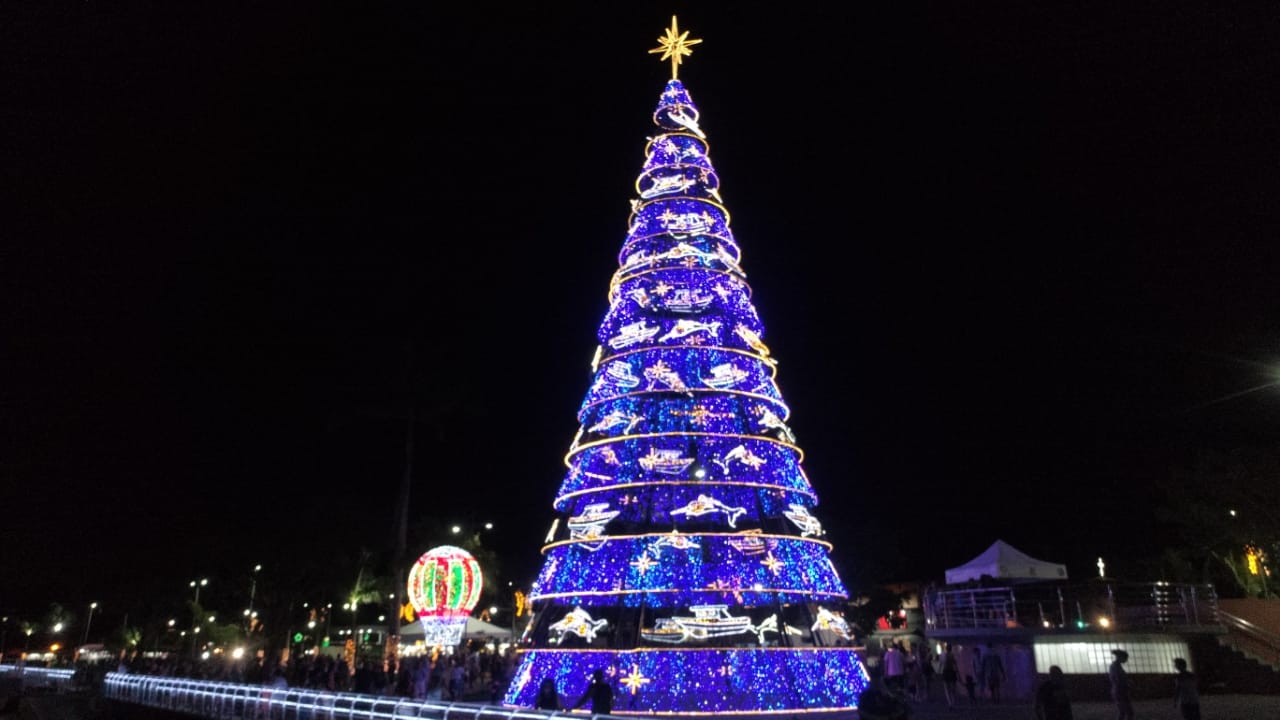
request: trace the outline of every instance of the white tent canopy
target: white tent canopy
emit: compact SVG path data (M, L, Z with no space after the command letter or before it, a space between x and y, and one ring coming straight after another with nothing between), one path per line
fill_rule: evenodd
M997 580L1065 580L1067 575L1066 566L1033 558L1002 541L998 540L982 553L963 565L945 571L946 584L956 584L978 579L985 575Z
M513 634L511 628L504 628L469 616L463 636L464 639L495 639L506 640L511 638ZM411 623L404 623L401 628L401 636L410 639L423 636L423 628L419 620Z

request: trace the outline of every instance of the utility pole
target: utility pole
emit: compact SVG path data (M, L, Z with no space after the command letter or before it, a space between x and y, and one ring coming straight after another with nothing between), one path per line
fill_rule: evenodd
M404 562L407 549L407 531L413 463L416 399L411 399L407 420L404 467L397 500L396 515L396 534L392 562L397 591L391 598L391 621L386 643L386 655L398 664L401 621L400 612L400 593L406 586Z

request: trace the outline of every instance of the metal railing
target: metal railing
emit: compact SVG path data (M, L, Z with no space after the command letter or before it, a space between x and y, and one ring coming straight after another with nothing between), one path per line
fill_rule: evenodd
M40 688L61 689L71 685L73 681L74 670L66 668L55 668L35 667L20 665L7 665L0 665L0 674L7 677L18 676L22 678L24 688Z
M1218 614L1221 621L1228 629L1227 642L1242 652L1273 668L1280 668L1280 636L1236 615L1220 610Z
M1045 583L1016 586L940 590L925 596L925 626L929 630L1009 629L1068 630L1102 626L1112 629L1151 630L1195 627L1221 628L1216 593L1211 585L1174 584L1160 582L1143 584L1090 584L1072 585Z
M395 697L208 681L112 672L105 675L102 693L107 699L189 714L217 720L389 720L401 718L431 718L435 720L542 720L558 717L586 718L585 714L502 707L471 703L444 703ZM615 716L593 715L589 717L605 720Z

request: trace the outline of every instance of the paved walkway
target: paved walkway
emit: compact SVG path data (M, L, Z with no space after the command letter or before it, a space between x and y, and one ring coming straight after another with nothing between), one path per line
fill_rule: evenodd
M1202 695L1202 717L1206 720L1280 720L1280 695ZM944 702L913 705L912 720L1035 720L1032 704L1023 702L998 705L984 704L970 706L966 703L949 709ZM1136 720L1181 720L1181 716L1173 705L1172 699L1138 701L1134 703ZM1114 720L1116 711L1110 702L1074 702L1073 707L1074 720Z

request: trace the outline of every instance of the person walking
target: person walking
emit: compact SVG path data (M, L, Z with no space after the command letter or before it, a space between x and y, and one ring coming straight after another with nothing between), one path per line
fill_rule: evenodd
M986 653L981 657L982 671L981 676L985 679L986 689L990 698L993 703L999 703L1001 685L1005 677L1005 671L1000 654L996 653L990 643L988 643Z
M982 652L980 647L976 645L972 649L970 665L971 667L971 675L966 678L966 686L970 688L970 678L972 678L973 685L980 695L986 688L985 667ZM975 699L972 690L970 690L971 700Z
M1048 677L1036 692L1034 705L1036 720L1073 720L1072 710L1069 697L1066 691L1063 670L1058 666L1054 665L1049 668Z
M547 677L542 680L537 695L535 704L538 709L551 710L564 710L555 682L553 678Z
M1134 720L1134 710L1132 702L1130 681L1123 665L1128 659L1128 652L1122 649L1113 649L1112 653L1115 658L1111 664L1108 671L1112 697L1117 709L1117 720Z
M583 694L574 705L572 709L577 709L590 701L593 714L611 714L613 695L612 688L605 679L603 670L598 669L593 672L592 680Z
M885 652L883 658L883 670L886 689L898 693L903 693L905 686L905 656L899 644L895 641Z
M944 646L941 662L941 673L945 697L949 707L953 707L958 696L958 668L956 660L949 643Z
M1188 665L1186 660L1182 658L1175 658L1173 662L1177 672L1174 685L1174 699L1183 720L1200 720L1201 717L1197 678L1194 674L1188 671Z

